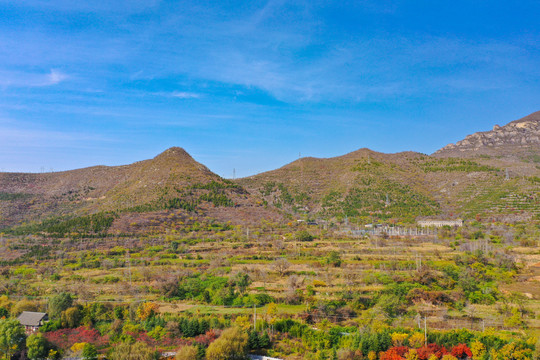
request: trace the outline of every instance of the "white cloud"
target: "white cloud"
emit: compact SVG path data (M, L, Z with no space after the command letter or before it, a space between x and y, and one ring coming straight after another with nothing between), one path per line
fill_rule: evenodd
M47 76L48 83L45 85L55 85L63 81L68 78L68 76L60 71L55 69L51 69L50 73Z
M197 99L201 97L201 94L189 92L173 92L172 96L177 98L184 99Z
M56 69L51 69L49 73L45 74L33 73L17 71L0 71L0 87L41 87L57 85L68 78L66 74Z

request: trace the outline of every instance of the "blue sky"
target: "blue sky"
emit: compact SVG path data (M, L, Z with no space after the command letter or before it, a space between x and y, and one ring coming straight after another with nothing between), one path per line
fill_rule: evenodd
M216 173L225 177L245 176L276 168L301 156L333 157L364 147L383 152L415 151L430 153L473 132L514 120L540 109L540 1L461 0L449 1L418 0L294 1L144 1L0 0L0 171L56 171L96 165L119 165L153 157L170 146L181 146Z

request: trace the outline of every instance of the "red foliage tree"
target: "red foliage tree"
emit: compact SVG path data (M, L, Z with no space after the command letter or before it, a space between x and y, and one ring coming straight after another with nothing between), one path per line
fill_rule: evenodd
M101 336L97 330L86 327L79 327L74 329L62 329L55 331L44 333L45 338L50 342L62 349L69 349L74 344L83 342L90 343L98 347L106 346L109 340L108 336Z
M439 358L448 353L448 352L445 347L437 345L437 344L432 343L417 349L418 358L421 360L426 360L433 355L437 356Z
M204 334L198 336L193 339L193 342L207 346L211 343L218 338L218 334L213 330L211 329Z
M468 357L472 357L472 353L469 347L465 344L459 344L455 346L451 349L451 354L459 359L465 359Z
M386 352L382 352L380 356L380 360L405 360L404 356L409 350L409 348L404 346L399 346L401 347L395 347L389 348Z

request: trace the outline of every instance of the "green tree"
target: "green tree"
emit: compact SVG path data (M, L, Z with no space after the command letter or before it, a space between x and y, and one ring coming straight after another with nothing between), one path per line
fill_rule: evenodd
M342 263L342 260L339 252L335 251L332 251L328 254L327 259L327 264L331 265L335 267L340 267Z
M250 331L248 337L248 345L249 349L257 349L260 347L259 344L259 336L257 332L255 331Z
M269 348L271 344L271 341L269 336L267 332L266 331L260 336L259 340L259 344L260 348Z
M97 360L98 358L98 353L96 348L93 344L87 343L86 343L83 348L82 354L83 360Z
M297 232L296 231L295 238L296 240L305 242L308 241L312 241L314 238L314 236L309 233L309 232L305 230L301 230Z
M0 322L0 354L6 359L10 359L13 354L24 347L25 343L26 337L24 329L17 319L2 319Z
M251 282L251 280L248 274L241 272L235 276L235 281L236 285L241 293L243 294L244 293Z
M49 301L49 314L51 318L60 318L62 312L70 308L73 304L73 300L72 296L68 293L63 292L59 294L52 297Z
M38 333L39 334L33 334L29 336L26 340L26 344L28 351L27 355L29 359L34 360L40 360L48 358L49 351L51 347L48 341L43 335Z
M248 334L244 331L237 327L226 329L218 339L211 343L207 350L206 356L208 360L239 360L244 359L247 352Z

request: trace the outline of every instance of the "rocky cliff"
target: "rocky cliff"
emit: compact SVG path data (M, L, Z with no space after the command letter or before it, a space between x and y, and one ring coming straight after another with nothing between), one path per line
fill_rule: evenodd
M495 125L493 130L484 132L477 132L454 144L450 144L437 151L433 155L442 157L449 156L486 155L510 157L518 157L520 158L540 154L540 110L521 119L513 121L504 126Z

